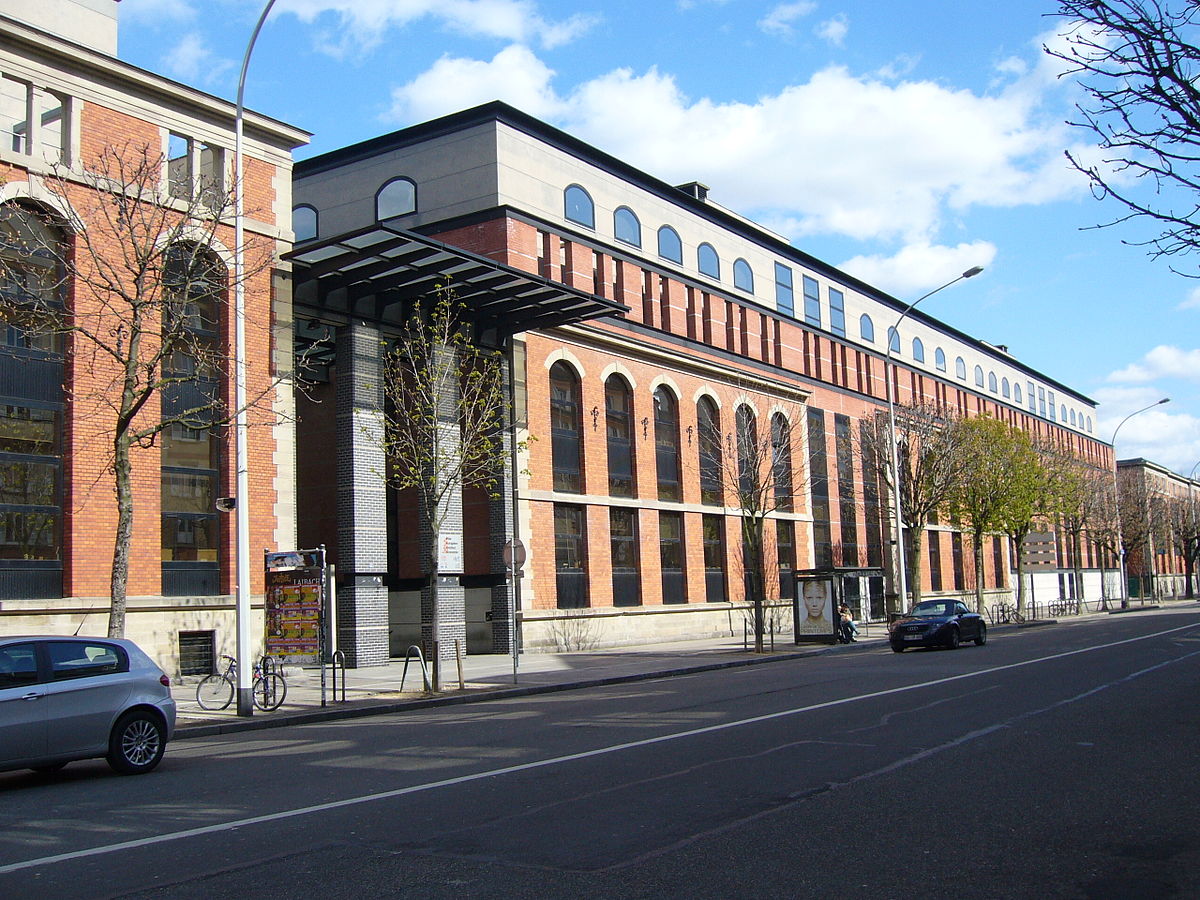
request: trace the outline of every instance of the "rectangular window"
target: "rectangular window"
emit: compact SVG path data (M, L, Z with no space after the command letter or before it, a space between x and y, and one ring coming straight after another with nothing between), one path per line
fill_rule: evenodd
M557 607L561 609L588 607L587 585L585 512L583 507L569 504L554 504L554 529Z
M819 327L822 323L819 295L819 285L816 280L808 276L803 276L804 308L805 323Z
M1044 418L1047 416L1046 401L1046 393L1044 388L1039 386L1038 389L1038 414Z
M956 532L951 535L952 551L952 559L954 586L955 591L965 591L965 578L963 536L960 532Z
M702 518L706 598L707 602L723 602L727 599L725 571L725 521L723 515L705 514Z
M1037 410L1036 395L1036 389L1033 382L1029 381L1027 384L1027 400L1029 412L1036 414Z
M834 334L842 337L846 336L844 301L843 292L831 287L829 291L830 317L830 328Z
M659 512L659 534L662 592L662 600L664 604L679 604L687 602L685 577L683 539L683 522L681 513L673 512Z
M837 414L835 418L835 446L838 483L839 515L841 522L842 566L853 567L859 565L859 555L854 477L854 451L850 420L848 416Z
M168 194L172 197L183 199L191 199L195 176L193 152L193 142L191 138L172 132L168 137L167 160Z
M808 450L810 478L811 506L813 524L814 564L817 568L831 567L833 562L828 474L824 411L810 407L807 412Z
M1057 416L1055 396L1053 392L1047 392L1048 416L1051 421L1057 421Z
M52 165L68 162L69 136L68 128L70 99L56 92L35 88L31 83L4 75L0 80L0 127L3 131L2 139L6 147L17 153L28 155Z
M925 536L928 544L929 574L930 587L933 592L939 592L943 589L941 565L940 540L941 532L931 531Z
M775 275L777 311L788 316L794 316L793 278L791 269L779 263L775 263Z
M1003 542L1001 536L993 536L994 587L1003 589L1005 580L1005 561L1003 549Z
M610 541L614 606L636 606L641 605L637 526L637 509L611 507L610 512Z
M781 599L790 600L794 598L796 558L795 553L795 525L793 521L780 519L776 521L776 552L779 575Z

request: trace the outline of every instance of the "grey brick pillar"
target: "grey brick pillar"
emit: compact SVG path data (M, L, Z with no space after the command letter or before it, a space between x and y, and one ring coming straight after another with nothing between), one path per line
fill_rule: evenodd
M489 556L492 574L502 579L506 572L503 551L504 545L515 537L514 516L514 493L517 487L512 464L514 411L511 407L506 411L502 440L505 462L496 487L496 496L490 501L489 512L491 543ZM491 607L492 651L496 653L509 653L513 652L512 605L516 600L512 580L499 580L491 589ZM511 375L507 361L503 366L504 397L510 403Z
M454 659L456 639L464 655L466 651L466 625L465 592L461 582L462 568L458 567L438 573L435 608L434 593L428 585L422 590L421 601L423 651L428 659L433 659L435 640L441 660ZM437 400L438 434L438 451L434 456L440 459L453 458L461 452L461 437L458 413L460 398L457 378L437 379L444 386ZM437 517L440 522L440 540L463 549L462 486L445 494ZM433 545L433 536L427 525L423 524L421 539L422 552L427 560L437 555L439 549ZM438 360L439 365L458 370L457 350L444 346ZM449 674L443 665L441 681L446 682ZM421 516L424 523L433 517ZM443 464L438 467L444 472L447 467Z
M345 652L348 667L386 665L389 658L389 634L388 595L382 579L387 570L386 486L383 477L384 473L381 353L381 339L377 328L355 323L339 330L336 341L336 434L338 541L338 588L337 623L339 648Z

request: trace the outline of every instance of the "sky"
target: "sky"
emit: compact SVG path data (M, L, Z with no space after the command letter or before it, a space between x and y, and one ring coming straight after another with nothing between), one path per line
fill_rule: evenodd
M1144 223L1097 228L1121 215L1119 207L1098 201L1063 153L1099 160L1090 132L1068 126L1080 88L1042 48L1061 40L1055 0L794 0L277 0L254 49L245 89L246 107L314 133L298 160L492 100L505 101L669 183L704 182L712 200L785 235L792 244L903 300L914 300L976 265L985 271L922 302L921 310L962 331L1008 349L1018 360L1100 403L1094 436L1115 443L1117 458L1144 457L1187 476L1200 464L1200 280L1197 259L1152 260L1138 243L1155 233ZM243 54L265 0L123 0L118 55L129 62L232 101ZM1171 402L1123 420L1167 396Z

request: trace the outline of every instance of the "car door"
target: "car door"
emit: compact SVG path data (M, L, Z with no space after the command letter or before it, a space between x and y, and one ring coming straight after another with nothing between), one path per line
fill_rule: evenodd
M120 646L99 640L50 640L45 643L49 665L49 680L46 687L47 746L51 755L99 754L107 745L111 727L118 713L125 708L132 689L127 653Z
M40 678L36 642L27 642L0 646L0 768L25 760L36 760L46 753L46 732L44 688Z
M961 639L965 641L968 640L974 640L978 634L978 628L979 618L974 614L961 602L957 602L955 606L955 612L959 622Z

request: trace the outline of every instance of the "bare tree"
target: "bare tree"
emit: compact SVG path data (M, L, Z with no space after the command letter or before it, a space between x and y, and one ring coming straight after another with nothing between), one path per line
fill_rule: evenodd
M1171 499L1168 510L1169 522L1174 548L1183 559L1185 568L1185 597L1192 600L1195 595L1194 581L1197 561L1200 556L1200 499L1190 487L1187 495Z
M907 572L913 605L920 602L924 535L931 517L946 507L965 470L967 462L963 433L958 426L961 420L954 412L940 405L920 403L895 406L896 438L899 450L899 477L903 525L909 535ZM887 416L879 413L874 420L865 422L861 434L863 458L875 461L877 477L887 486L889 498L893 497L895 481L891 470L889 430Z
M1146 247L1153 258L1188 254L1200 248L1200 91L1195 87L1200 70L1200 50L1195 45L1200 7L1194 0L1060 0L1057 15L1067 21L1064 45L1045 48L1047 53L1067 63L1067 75L1078 77L1086 99L1076 105L1081 119L1069 123L1092 133L1099 140L1104 159L1096 164L1067 153L1072 164L1088 177L1098 199L1112 198L1127 211L1106 226L1146 217L1161 229L1157 237L1132 243Z
M0 276L6 283L26 285L5 316L54 339L69 361L66 390L85 440L106 446L105 474L112 474L117 510L110 588L109 636L124 634L130 554L134 531L134 472L139 450L151 449L172 428L204 434L232 420L227 323L231 322L231 273L215 251L232 209L233 194L216 181L194 183L174 177L159 151L142 144L103 148L91 167L81 172L62 171L44 180L45 202L58 213L39 215L70 237L54 240L54 230L22 228L18 207L6 206L3 228L11 252L0 258ZM273 245L251 238L243 277L248 284L273 262ZM268 399L281 378L260 379L248 406L263 411L262 421L274 420ZM41 283L30 290L29 273L32 260L40 260ZM247 319L247 325L268 334L271 324Z
M382 440L387 462L386 478L395 489L416 491L418 519L429 538L430 553L424 561L432 603L431 631L436 642L438 633L438 582L441 540L456 499L460 498L464 487L479 486L495 496L507 456L503 435L509 404L504 388L502 354L474 342L464 308L451 287L441 286L434 295L417 304L407 320L404 335L386 353L383 365L385 405Z

